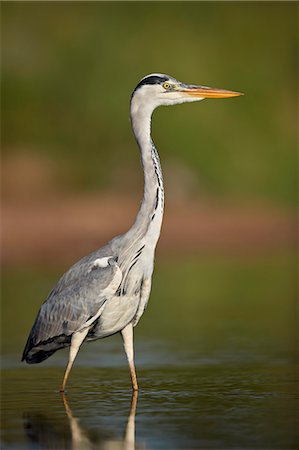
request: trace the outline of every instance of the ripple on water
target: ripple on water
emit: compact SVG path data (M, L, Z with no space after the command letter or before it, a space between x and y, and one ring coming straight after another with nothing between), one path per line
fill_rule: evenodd
M264 448L295 448L296 437L294 420L295 416L295 369L291 366L237 366L233 365L169 366L145 367L139 369L140 392L138 397L136 428L137 441L146 444L147 448L183 449L194 448ZM35 448L30 440L28 427L36 434L35 439L46 439L48 443L52 435L53 445L59 443L62 435L67 437L71 449L71 435L74 430L74 419L79 419L81 436L92 436L93 442L105 442L104 437L121 440L128 421L131 401L130 381L127 366L104 368L75 367L70 380L67 398L71 414L67 410L57 388L63 374L63 367L27 367L5 370L2 377L3 415L2 419L3 439L7 449ZM45 429L53 431L45 435Z

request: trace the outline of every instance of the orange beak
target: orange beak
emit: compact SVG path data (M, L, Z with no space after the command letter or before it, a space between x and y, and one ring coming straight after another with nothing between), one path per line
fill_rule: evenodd
M221 89L216 88L212 88L204 86L188 86L187 84L186 88L184 88L180 91L191 97L202 98L224 98L235 97L240 96L245 94L239 92Z

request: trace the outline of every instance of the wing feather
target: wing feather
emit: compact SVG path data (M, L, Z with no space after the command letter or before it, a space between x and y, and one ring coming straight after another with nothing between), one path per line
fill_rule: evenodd
M97 315L107 300L112 297L117 290L121 282L122 276L121 270L113 257L105 257L103 258L90 258L80 261L72 267L69 271L65 273L52 290L41 307L32 328L25 347L22 359L30 363L30 358L33 353L51 345L55 342L60 345L57 349L69 344L71 335L76 331L83 328L85 324L90 325L97 317Z

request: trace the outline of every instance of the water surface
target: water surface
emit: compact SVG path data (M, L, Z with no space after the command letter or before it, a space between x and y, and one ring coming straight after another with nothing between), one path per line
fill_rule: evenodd
M31 366L20 363L20 356L27 332L41 299L57 276L54 272L27 271L5 273L3 297L4 333L2 357L2 448L7 450L40 449L134 449L298 449L298 433L296 429L296 374L294 332L293 276L287 259L280 258L263 261L220 261L211 263L194 261L177 264L168 263L160 266L150 305L136 331L136 359L140 388L138 398L132 398L128 371L120 337L116 336L89 344L82 348L70 377L67 394L64 398L58 391L67 357L67 350L60 351L43 364Z

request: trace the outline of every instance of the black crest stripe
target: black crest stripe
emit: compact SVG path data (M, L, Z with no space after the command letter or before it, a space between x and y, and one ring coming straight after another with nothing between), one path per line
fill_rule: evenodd
M138 88L139 88L144 85L162 84L163 82L167 81L168 77L164 76L152 75L141 80L134 90L133 94Z

